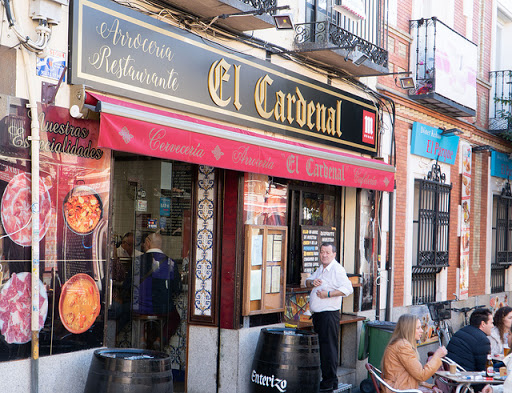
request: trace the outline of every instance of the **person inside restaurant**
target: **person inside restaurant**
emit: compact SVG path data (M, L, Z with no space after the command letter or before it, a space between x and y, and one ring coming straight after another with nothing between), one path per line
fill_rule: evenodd
M488 336L490 336L493 326L493 317L491 311L486 308L480 308L473 311L470 317L470 324L457 331L451 339L447 347L448 353L448 357L457 363L467 371L483 371L486 369L487 355L491 353L491 345Z
M176 331L178 327L180 318L174 303L174 298L181 290L181 280L177 264L162 251L163 241L161 233L151 233L144 239L144 247L145 253L136 259L134 273L134 300L133 309L136 314L140 316L156 316L162 319L165 326L164 333L164 337L156 337L157 341L164 340L164 345ZM141 340L146 340L146 337L141 337Z
M382 361L382 375L385 381L392 387L396 389L419 389L425 392L435 392L437 388L425 383L438 370L442 363L442 358L448 353L444 346L439 347L424 366L421 364L417 350L417 343L420 339L423 332L421 325L421 321L414 315L410 314L403 314L399 319L388 345L385 350ZM383 387L383 392L390 393L389 390Z

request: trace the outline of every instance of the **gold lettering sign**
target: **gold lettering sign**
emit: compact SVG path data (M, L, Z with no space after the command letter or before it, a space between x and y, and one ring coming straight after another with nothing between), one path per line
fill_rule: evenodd
M208 75L208 90L213 102L217 105L223 107L227 106L231 100L231 96L223 100L223 82L228 82L230 79L229 71L232 66L223 59L219 61L214 62L210 68ZM234 86L234 100L233 104L238 111L241 107L240 98L240 73L241 65L235 65L234 68L235 77Z

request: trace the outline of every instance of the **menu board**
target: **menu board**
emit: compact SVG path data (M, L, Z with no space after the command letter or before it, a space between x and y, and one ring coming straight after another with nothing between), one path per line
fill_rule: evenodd
M190 186L192 183L192 175L193 173L191 165L186 163L173 163L173 184L171 196L170 225L170 229L169 234L172 236L182 236L182 228L184 213L185 210L190 209L191 204L190 200L191 196L191 191Z
M302 249L303 271L305 273L313 273L320 264L320 248L322 243L329 242L334 243L336 238L336 228L332 227L313 226L301 225L301 245Z

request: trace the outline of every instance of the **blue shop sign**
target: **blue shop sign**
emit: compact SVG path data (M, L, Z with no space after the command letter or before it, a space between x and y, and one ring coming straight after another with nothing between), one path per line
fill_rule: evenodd
M491 176L499 177L507 179L511 177L512 173L512 160L508 159L508 155L500 152L492 151L491 158Z
M460 137L456 135L449 135L441 136L442 130L414 121L412 129L411 148L411 153L417 155L432 159L436 159L440 162L442 162L454 165Z

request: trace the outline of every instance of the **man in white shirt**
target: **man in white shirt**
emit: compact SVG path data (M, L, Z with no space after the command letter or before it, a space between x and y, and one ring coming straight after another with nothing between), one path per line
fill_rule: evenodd
M332 243L322 243L320 251L321 266L305 281L306 287L313 288L310 294L309 304L313 317L314 330L318 334L322 375L322 380L320 386L320 392L331 392L338 387L337 375L338 357L338 350L342 297L347 296L353 293L353 288L344 268L336 260L336 246Z

